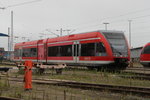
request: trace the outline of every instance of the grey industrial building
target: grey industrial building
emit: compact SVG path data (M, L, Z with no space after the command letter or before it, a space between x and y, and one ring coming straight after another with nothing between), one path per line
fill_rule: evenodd
M131 53L131 58L133 62L139 62L140 58L141 51L143 47L136 47L138 48L134 48L130 49Z

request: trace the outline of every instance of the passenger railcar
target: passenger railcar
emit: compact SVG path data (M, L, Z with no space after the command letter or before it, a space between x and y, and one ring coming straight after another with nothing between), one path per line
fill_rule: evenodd
M17 43L15 46L15 56L14 60L16 61L20 61L24 62L26 60L31 60L35 63L50 64L55 64L64 63L68 65L86 66L90 68L94 68L94 67L98 68L105 67L113 69L123 69L127 67L128 66L128 62L130 59L130 54L129 47L123 32L119 31L104 31L100 30L98 31L90 32L65 36L55 38L51 38L40 40L28 42Z
M140 61L143 66L146 67L150 67L150 43L147 43L142 49L140 57Z

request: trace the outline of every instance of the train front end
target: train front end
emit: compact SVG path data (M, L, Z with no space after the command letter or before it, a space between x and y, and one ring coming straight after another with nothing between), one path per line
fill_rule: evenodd
M107 40L109 44L112 51L112 56L114 60L113 67L114 69L116 66L116 69L124 69L128 66L130 58L130 52L129 48L128 43L123 32L118 31L114 32L116 31L112 32L114 31L111 32L107 31L105 32L103 32L103 34Z
M140 63L145 67L150 67L150 43L149 43L145 45L142 50L140 57Z

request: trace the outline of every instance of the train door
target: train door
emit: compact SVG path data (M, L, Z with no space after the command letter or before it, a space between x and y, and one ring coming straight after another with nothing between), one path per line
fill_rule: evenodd
M44 45L42 40L40 40L37 47L38 48L37 53L38 51L38 60L37 58L38 62L43 62L44 58Z
M19 49L19 61L22 61L22 53L23 51L21 46Z
M44 48L43 46L44 50L44 61L45 59L47 64L47 54L48 56L47 51L48 47L47 49L47 43L44 43Z
M44 58L44 45L42 45L38 44L38 62L42 62L42 61Z
M79 61L79 41L75 41L73 47L73 58L75 63L78 63Z

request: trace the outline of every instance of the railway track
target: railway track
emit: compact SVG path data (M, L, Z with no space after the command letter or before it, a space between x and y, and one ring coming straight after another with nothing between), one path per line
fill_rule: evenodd
M1 65L7 65L12 66L16 66L16 63L14 62L2 62Z
M132 68L129 67L125 69L127 70L131 70L144 71L150 71L150 68L138 67L130 67Z
M131 73L136 75L145 76L150 76L150 69L148 68L138 67L134 67L136 68L128 68L122 72L129 73Z
M120 77L125 78L139 79L142 80L150 80L150 76L149 78L150 74L150 69L149 68L137 67L131 67L133 68L128 68L122 72L128 74L126 75L119 75Z
M143 96L150 97L150 88L141 87L125 86L113 85L97 84L87 83L81 82L71 81L63 80L47 79L33 79L32 82L36 84L41 84L52 85L61 86L65 86L73 88L78 88L90 90L105 91L105 90L113 92L128 94L133 94ZM8 79L11 81L19 82L23 82L23 79L19 78L16 78L12 77Z
M136 75L138 76L134 75L136 76L126 75L119 75L119 77L126 78L134 79L143 80L150 80L150 77L148 76Z
M131 76L127 75L119 75L120 77L125 78L139 79L142 80L150 80L150 76L149 78L150 74L150 69L149 68L137 67L131 67L133 68L128 67L127 69L122 72L129 73L135 74L133 75L129 75ZM70 67L70 66L67 68L72 69L76 69L85 70L89 70L85 67ZM7 65L7 64L10 65L12 64L9 63L3 63Z
M7 97L4 97L0 96L0 100L22 100L18 98Z

